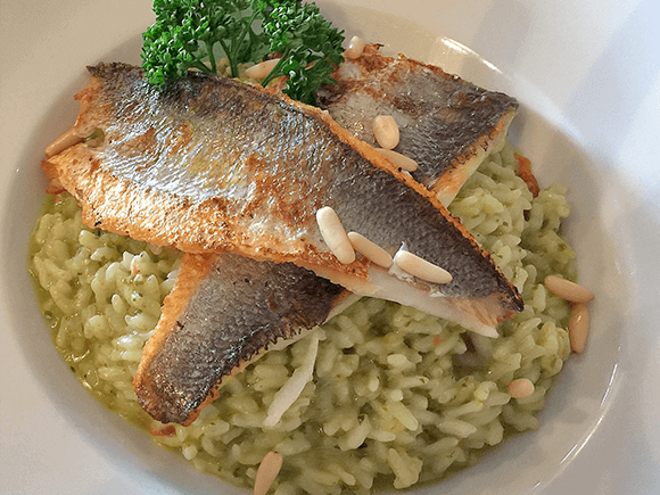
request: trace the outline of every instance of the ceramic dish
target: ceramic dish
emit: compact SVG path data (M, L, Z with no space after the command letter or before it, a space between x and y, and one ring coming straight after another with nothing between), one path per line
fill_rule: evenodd
M541 417L540 430L509 440L478 465L444 482L442 493L541 494L589 493L624 494L660 493L660 365L659 263L660 221L660 166L654 144L660 134L660 36L657 29L660 9L654 0L529 2L473 0L381 0L325 1L316 2L347 34L385 43L387 49L441 65L482 86L507 92L521 100L521 112L512 129L512 141L531 158L542 185L556 180L568 186L573 212L566 228L578 255L582 282L596 291L587 352L569 359ZM27 0L0 3L0 173L1 265L0 272L0 337L0 469L3 493L95 494L170 493L243 493L211 477L201 475L98 404L76 381L52 346L48 329L40 317L26 269L26 246L46 183L38 166L45 146L72 123L78 109L71 97L88 80L83 66L107 59L139 63L140 34L152 21L150 1ZM437 486L419 488L415 493L436 493Z

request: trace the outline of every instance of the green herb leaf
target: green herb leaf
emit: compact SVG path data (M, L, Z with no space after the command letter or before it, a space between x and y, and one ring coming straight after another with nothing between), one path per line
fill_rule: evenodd
M238 77L238 64L255 63L266 58L269 53L281 54L281 60L261 84L266 85L275 78L283 75L289 77L284 93L291 97L309 104L316 104L316 91L324 83L334 82L330 77L333 67L342 62L343 33L335 28L323 17L315 3L305 4L299 0L154 0L153 9L157 20L143 35L142 63L148 81L157 86L186 77L190 68L213 73L218 69L216 61L219 56L228 56L232 77Z

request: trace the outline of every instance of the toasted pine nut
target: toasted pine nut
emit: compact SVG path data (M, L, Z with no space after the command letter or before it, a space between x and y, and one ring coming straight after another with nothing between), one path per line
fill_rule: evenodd
M335 211L330 207L326 206L318 210L316 214L317 223L324 241L328 246L331 251L341 263L349 264L355 261L355 252L351 243Z
M584 350L588 333L589 321L589 313L586 303L580 303L572 305L571 315L568 326L569 338L572 352L580 353Z
M452 279L451 274L439 266L435 265L408 251L403 250L399 250L394 257L394 263L402 270L414 276L426 281L441 284L449 283Z
M508 386L508 391L510 395L514 398L524 398L530 396L534 392L535 388L534 384L530 380L526 378L522 378L511 381Z
M168 425L163 425L159 427L151 428L147 431L153 436L159 436L170 437L175 434L176 430L173 424L166 424Z
M361 38L357 36L353 36L350 41L348 47L344 52L344 56L348 59L355 59L359 58L362 54L364 50L365 45L365 41Z
M376 264L385 268L389 268L393 262L392 256L382 248L357 232L349 232L347 235L354 249L368 259Z
M567 301L577 303L585 303L594 299L594 295L591 291L580 285L565 279L552 275L545 278L545 285L548 290L558 296Z
M392 150L398 145L400 136L398 125L393 117L388 115L379 115L373 120L372 127L377 142L382 148Z
M270 59L251 66L246 69L245 74L248 78L259 80L264 79L272 70L281 59L277 58L275 59Z
M72 127L52 142L45 150L45 154L47 158L49 158L74 145L82 141L83 138L77 134L77 130Z
M140 273L138 262L139 264L139 260L138 256L134 256L131 261L130 265L132 275L136 275Z
M272 451L266 454L260 464L255 477L254 491L254 495L265 495L268 491L276 478L282 466L283 461L280 453Z
M396 167L408 172L412 172L416 170L418 166L417 162L403 155L392 150L381 148L374 148Z

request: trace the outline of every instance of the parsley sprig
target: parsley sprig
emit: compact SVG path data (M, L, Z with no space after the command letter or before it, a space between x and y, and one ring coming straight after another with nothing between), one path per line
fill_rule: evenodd
M283 91L292 98L310 104L316 104L316 90L324 83L335 82L329 75L342 60L344 34L323 17L315 4L295 0L154 0L153 9L157 20L143 35L142 64L149 82L157 86L184 78L191 68L216 73L218 56L228 56L232 77L238 77L238 65L242 63L255 63L265 59L270 54L280 55L280 60L262 82L264 86L278 76L287 76L287 86Z

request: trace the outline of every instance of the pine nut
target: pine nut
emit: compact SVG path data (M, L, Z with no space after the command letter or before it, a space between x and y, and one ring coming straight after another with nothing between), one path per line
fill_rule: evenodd
M569 337L571 349L574 353L579 353L583 352L586 345L586 341L588 333L589 321L589 313L586 303L579 303L573 305L568 326Z
M545 280L545 286L549 291L567 301L577 303L585 303L594 299L594 295L591 291L580 285L565 279L555 276L548 276Z
M413 172L418 168L418 164L413 160L403 155L392 150L381 148L374 148L385 158L393 164L396 168L401 169L408 172Z
M511 381L508 386L508 391L510 395L514 398L524 398L530 396L534 392L535 388L534 384L530 380L526 378L522 378Z
M359 253L374 263L385 268L389 268L393 262L392 256L385 250L357 232L349 232L347 235L354 249Z
M345 58L350 59L356 59L360 57L363 53L365 45L365 41L361 38L357 36L353 36L350 41L348 47L344 52Z
M382 148L392 150L398 145L400 137L399 129L395 120L392 116L384 115L379 115L372 121L372 128L377 142Z
M282 466L282 457L280 453L272 451L265 455L258 468L255 478L254 491L254 495L265 495L268 491L276 478Z
M47 158L49 158L78 143L84 139L78 135L76 129L72 127L52 142L45 150L45 154Z
M409 274L426 281L441 284L449 283L453 277L445 270L440 267L429 262L405 250L399 250L394 257L394 263L402 270Z
M326 206L318 210L316 214L317 223L324 241L328 246L330 250L337 258L342 263L349 264L355 261L355 252L351 243L335 211L330 207Z
M280 60L279 58L264 61L257 64L253 65L246 69L245 74L248 78L257 80L261 80L265 78L272 70Z

